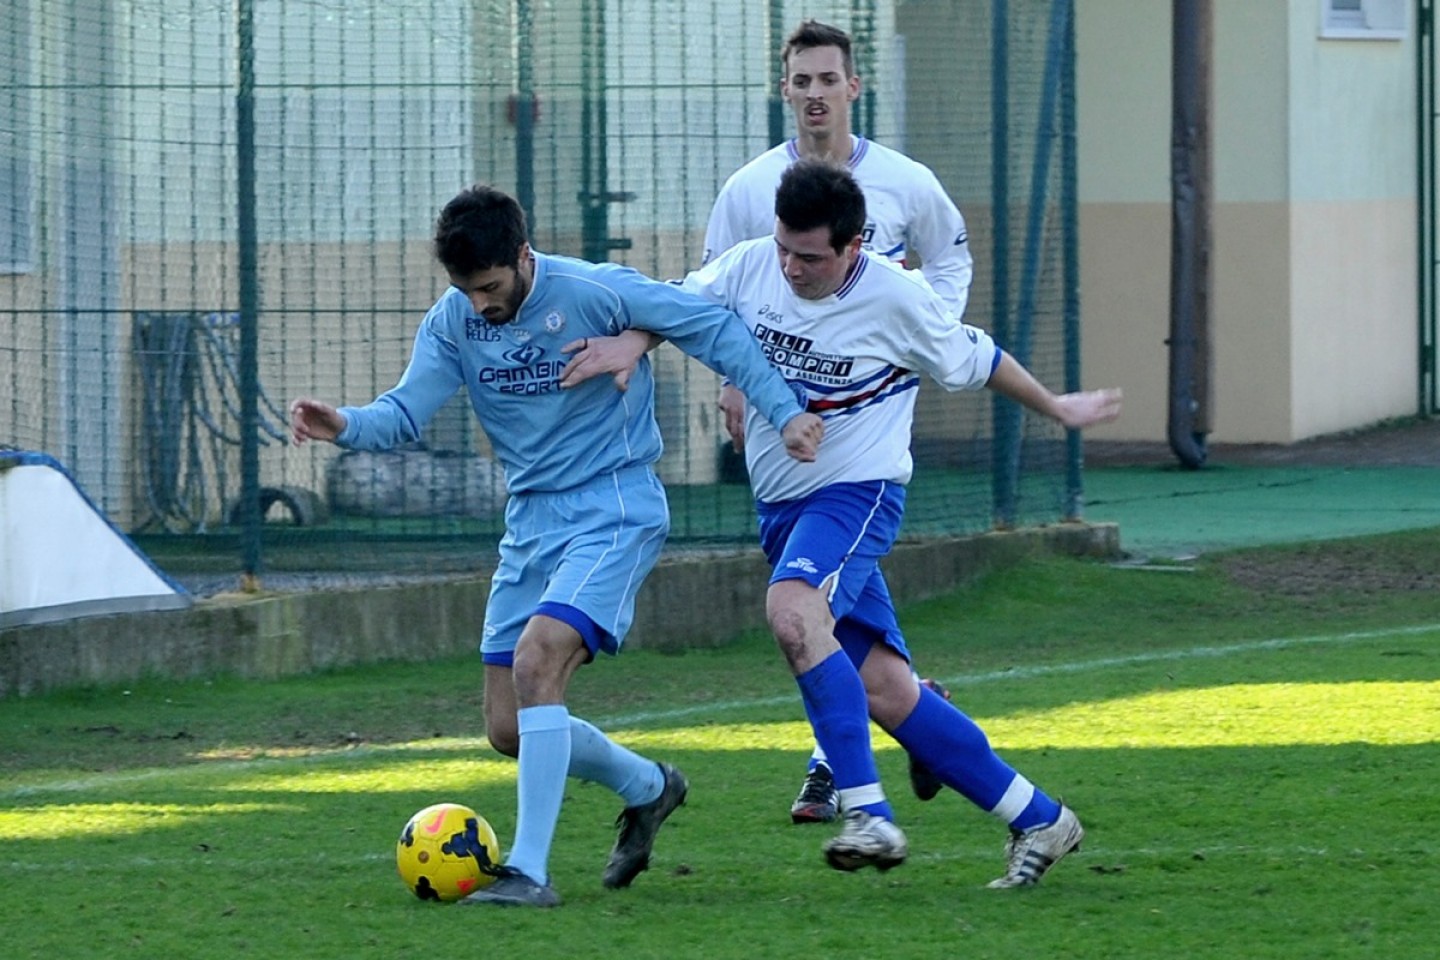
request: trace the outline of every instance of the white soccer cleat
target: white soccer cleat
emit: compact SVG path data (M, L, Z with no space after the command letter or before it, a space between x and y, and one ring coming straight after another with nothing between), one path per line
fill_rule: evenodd
M843 830L824 844L823 852L829 865L838 870L853 871L869 865L884 871L903 863L908 853L908 845L905 835L895 823L859 810L852 810L845 813Z
M992 881L986 886L993 889L1004 889L1034 885L1063 857L1079 848L1085 832L1074 812L1062 804L1059 816L1054 823L1022 832L1013 830L1006 846L1007 866L1005 875Z

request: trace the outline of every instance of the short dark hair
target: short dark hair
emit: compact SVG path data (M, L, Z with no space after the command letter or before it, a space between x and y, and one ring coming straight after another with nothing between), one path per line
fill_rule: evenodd
M528 241L524 212L516 200L504 192L485 184L477 184L464 190L447 203L438 216L435 229L434 255L452 276L464 277L496 266L514 268L518 265L520 248Z
M793 163L784 173L776 192L775 211L777 218L792 230L802 232L825 226L829 228L831 246L838 253L863 232L866 220L865 198L862 189L847 169L822 159L802 158Z
M811 19L803 22L788 36L781 52L782 60L787 76L790 55L794 52L807 49L832 46L841 50L846 77L854 76L854 67L851 49L851 37L840 28Z

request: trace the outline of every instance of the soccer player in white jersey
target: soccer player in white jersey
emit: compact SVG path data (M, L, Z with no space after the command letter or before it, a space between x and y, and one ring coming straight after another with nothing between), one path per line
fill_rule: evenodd
M973 270L965 220L930 168L895 150L851 132L851 106L860 94L861 80L854 68L850 36L838 27L806 19L787 37L781 56L784 73L779 87L794 116L796 136L751 160L728 178L712 207L705 238L705 263L738 242L772 235L774 228L774 194L784 171L798 158L823 159L848 168L865 193L866 220L862 234L863 248L902 265L919 257L921 273L959 319L964 317ZM822 749L817 746L811 755L803 782L789 808L794 823L827 822L839 816L838 796ZM733 386L724 386L719 401L729 433L738 450L743 442L743 399ZM910 785L918 798L929 801L938 793L941 782L912 755L909 759ZM927 680L922 682L946 696L945 688Z
M627 887L647 865L660 824L684 801L689 783L677 768L636 755L566 709L565 694L571 675L598 652L617 654L632 620L637 589L657 560L670 525L665 493L652 469L662 450L649 362L640 363L626 393L603 382L561 390L567 348L633 328L658 333L740 385L783 436L790 456L812 461L824 429L818 415L802 411L794 393L738 318L726 308L623 267L547 255L530 248L523 213L514 198L484 185L464 190L444 207L436 223L435 252L453 284L430 309L417 332L409 364L397 385L363 407L338 407L303 397L290 403L292 441L325 440L353 449L382 450L415 439L450 396L463 388L505 471L509 500L481 640L486 734L497 751L518 758L518 815L513 845L495 880L463 903L550 907L561 903L548 875L548 859L568 775L604 784L623 797L619 834L601 878L608 888Z
M909 447L921 372L949 390L989 388L1073 430L1115 419L1122 398L1116 389L1055 396L981 330L962 323L923 279L862 248L866 198L851 173L824 161L800 159L785 170L776 194L774 237L741 242L686 278L682 286L739 312L769 356L825 422L825 441L814 462L799 470L785 461L781 436L747 403L744 442L764 551L772 566L766 617L799 685L808 718L833 772L845 818L842 832L824 843L825 858L837 869L888 868L904 861L909 848L881 786L869 742L867 714L946 784L1010 827L1006 870L990 887L1031 886L1080 843L1084 833L1077 816L997 757L980 727L937 693L915 682L890 595L878 565L898 533L913 463ZM566 385L614 367L567 373Z
M854 70L850 36L840 28L808 19L789 35L782 50L781 92L794 114L796 136L752 159L729 177L714 202L706 230L705 263L740 241L771 236L774 225L774 193L783 172L798 158L825 159L848 168L866 194L867 217L862 236L864 248L900 264L918 257L922 274L958 317L964 315L973 269L965 220L930 168L893 149L851 132L851 105L860 95L861 80Z

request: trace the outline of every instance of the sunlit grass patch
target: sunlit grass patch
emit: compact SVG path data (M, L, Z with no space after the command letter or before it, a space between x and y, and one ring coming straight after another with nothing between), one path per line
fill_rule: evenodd
M62 839L89 836L137 834L150 830L183 827L210 818L240 814L294 812L299 809L289 805L270 803L161 804L126 802L109 803L53 804L0 810L0 840Z
M280 767L258 771L252 775L237 777L225 783L223 789L241 792L274 792L348 794L402 793L414 790L415 777L422 775L425 788L435 791L458 790L515 780L515 764L507 758L444 758L406 759L403 752L397 752L391 760L357 769L351 764L312 764L303 769Z
M1388 745L1440 742L1440 682L1350 682L1322 683L1240 684L1187 690L1151 692L1123 698L1080 703L1032 713L976 718L996 746L1008 749L1318 745L1360 742ZM662 730L617 732L616 737L637 750L676 749L705 751L808 750L812 743L809 726L801 720L771 723L711 724ZM872 741L877 752L895 748L894 741L872 724Z
M1440 741L1440 682L1346 682L1243 684L1174 691L1153 692L1120 699L1075 704L1029 714L988 718L982 722L996 746L1010 749L1135 747L1148 748L1303 745L1321 745L1360 742L1387 745L1418 744Z

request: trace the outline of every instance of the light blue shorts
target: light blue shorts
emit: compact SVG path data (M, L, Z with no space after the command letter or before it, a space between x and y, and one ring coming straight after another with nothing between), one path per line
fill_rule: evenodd
M771 583L796 578L825 591L836 623L835 635L853 662L862 664L872 642L885 642L908 661L910 657L879 562L891 550L903 518L905 487L886 481L833 484L801 499L773 503L757 502L761 545L772 567Z
M521 633L531 617L541 611L575 625L591 650L616 654L633 620L636 596L641 585L658 560L669 530L669 511L664 488L649 466L636 466L599 477L577 487L558 492L527 493L510 496L505 513L506 531L499 545L500 561L492 580L480 649L484 662L509 665ZM585 629L587 619L594 629Z

